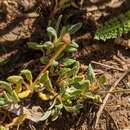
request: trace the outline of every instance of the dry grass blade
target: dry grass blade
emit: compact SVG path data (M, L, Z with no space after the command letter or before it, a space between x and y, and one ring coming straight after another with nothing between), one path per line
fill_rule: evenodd
M124 72L126 70L123 69L111 66L101 63L95 61L91 61L91 63L95 64L108 68L120 71Z
M103 110L107 102L107 101L109 98L111 94L110 94L116 87L119 83L130 71L130 70L126 70L128 71L125 71L115 83L114 86L111 87L108 94L106 96L103 101L103 102L100 107L98 111L96 116L96 120L94 126L95 130L96 128L98 123Z

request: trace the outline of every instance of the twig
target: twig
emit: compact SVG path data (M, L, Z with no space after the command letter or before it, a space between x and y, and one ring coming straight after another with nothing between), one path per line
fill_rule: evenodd
M101 63L95 61L91 61L91 63L99 65L105 67L116 70L124 72L126 70L119 68L118 68L111 66Z
M109 121L111 120L111 122L113 122L114 127L115 127L114 130L119 130L119 128L117 124L111 115L106 109L104 109L105 115L109 117ZM109 125L108 124L109 122L107 124L109 129ZM106 122L108 118L106 117L107 119L106 119ZM116 128L116 129L115 128Z
M106 96L103 101L103 102L100 107L98 111L96 116L96 120L94 126L95 130L96 128L98 123L102 112L107 102L107 101L109 98L111 94L110 94L116 87L123 78L128 74L130 70L128 70L124 72L119 79L115 82L114 86L111 87L109 91L109 94L108 92Z
M99 94L101 94L114 93L123 92L130 93L130 89L116 89L118 90L114 90L110 92L111 91L100 91Z

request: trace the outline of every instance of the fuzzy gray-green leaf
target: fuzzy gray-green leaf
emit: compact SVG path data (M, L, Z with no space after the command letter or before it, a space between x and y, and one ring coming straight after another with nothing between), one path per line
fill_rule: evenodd
M75 33L82 27L82 23L80 22L78 23L77 23L69 27L68 31L70 34L74 34Z
M48 119L51 114L51 109L50 111L46 111L43 115L39 120L40 121L44 121Z
M23 70L22 69L21 74L24 75L29 82L32 82L33 79L31 71L26 69L27 70Z
M57 39L57 34L56 30L52 27L48 27L47 30L48 35L51 41L52 38L53 36L56 41Z
M88 69L88 77L87 75L88 81L89 79L91 83L95 81L95 74L93 69L91 65L92 64L89 64Z
M38 50L42 50L44 48L44 44L39 44L35 42L28 42L27 44L30 49Z

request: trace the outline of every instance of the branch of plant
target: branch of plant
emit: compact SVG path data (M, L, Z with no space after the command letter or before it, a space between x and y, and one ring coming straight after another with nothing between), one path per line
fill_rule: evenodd
M49 61L49 63L45 66L46 67L42 69L42 70L35 80L34 83L36 83L36 82L42 75L42 74L46 72L48 68L52 65L53 61L56 60L59 55L63 52L66 47L67 47L68 43L64 43L60 48Z

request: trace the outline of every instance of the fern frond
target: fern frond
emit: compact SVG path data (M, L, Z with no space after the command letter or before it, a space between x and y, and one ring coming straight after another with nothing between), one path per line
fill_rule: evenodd
M130 32L130 11L125 12L127 13L121 14L118 16L113 18L108 21L107 21L98 28L95 35L94 39L99 40L107 41L105 40L116 38L122 36L122 34L124 34L128 33L129 30Z

